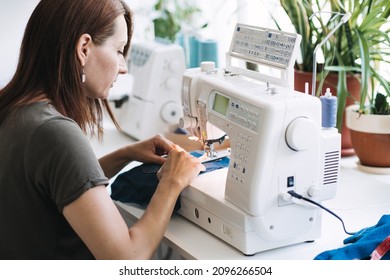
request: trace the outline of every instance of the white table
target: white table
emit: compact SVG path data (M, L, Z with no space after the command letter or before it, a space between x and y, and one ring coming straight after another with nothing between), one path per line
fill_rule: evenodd
M299 260L312 259L321 252L343 246L342 240L349 236L344 233L341 222L327 212L323 212L322 236L313 243L302 243L258 253L250 257L245 256L239 251L177 214L173 215L164 237L163 242L179 254L185 259L256 259L279 260L297 259ZM379 175L367 173L358 170L356 156L341 159L341 166L340 179L336 197L322 204L328 207L343 219L347 230L351 232L370 226L375 225L383 214L390 214L390 175ZM103 142L99 143L95 140L91 141L96 153L99 157L113 150L135 141L134 140L118 132L111 126L107 126ZM127 223L131 225L143 214L143 210L137 207L122 203L116 202L119 210Z

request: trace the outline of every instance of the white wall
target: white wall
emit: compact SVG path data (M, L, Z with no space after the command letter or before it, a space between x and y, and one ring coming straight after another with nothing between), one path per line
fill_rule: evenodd
M233 34L234 25L236 24L238 15L237 10L237 0L191 0L195 2L202 11L202 16L198 15L194 20L198 26L208 23L208 27L206 29L198 30L192 30L188 33L194 34L203 39L213 39L218 41L219 65L224 66L225 64L225 54L229 47L232 34ZM126 0L126 1L132 9L136 17L135 19L134 38L136 40L148 39L153 38L154 34L149 34L154 32L150 30L153 29L151 19L154 15L151 10L156 0L150 0L136 1ZM184 29L188 31L188 27Z
M19 53L20 46L26 24L33 10L39 1L37 0L15 0L11 1L7 0L0 0L0 88L5 86L5 85L12 77L16 69Z
M242 23L262 27L276 29L276 26L273 22L271 15L278 20L278 23L286 23L285 27L289 27L288 19L281 6L278 0L237 0L238 4L238 22Z
M270 12L279 17L280 15L279 2L274 0L199 0L197 1L203 12L201 21L210 23L207 29L200 31L200 36L205 39L214 39L218 41L219 53L219 64L221 68L225 65L225 53L229 49L234 27L237 22L265 27L274 28L268 12ZM39 0L0 0L0 88L4 86L12 77L16 68L19 54L19 50L25 26L32 12ZM148 21L147 17L151 15L149 12L156 0L126 0L130 7L136 12L135 31L135 37L142 37L147 38L151 36L146 33L151 31L146 30Z

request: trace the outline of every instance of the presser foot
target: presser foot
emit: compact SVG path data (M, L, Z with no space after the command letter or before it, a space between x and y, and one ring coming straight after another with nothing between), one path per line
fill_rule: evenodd
M212 156L209 156L206 151L205 154L201 157L202 163L204 163L214 161L223 158L227 156L230 156L230 149L226 149L228 150L223 150L215 151Z

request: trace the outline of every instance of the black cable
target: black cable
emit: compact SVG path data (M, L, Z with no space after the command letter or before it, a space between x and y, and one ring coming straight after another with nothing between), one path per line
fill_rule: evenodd
M349 235L353 235L356 233L354 232L348 232L345 227L344 221L336 214L329 209L316 202L297 193L293 190L289 191L288 190L288 194L295 198L304 200L317 206L331 214L341 221L343 228L345 233Z

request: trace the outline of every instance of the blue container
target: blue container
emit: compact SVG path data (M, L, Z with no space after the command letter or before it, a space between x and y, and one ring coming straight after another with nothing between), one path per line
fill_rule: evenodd
M199 64L204 61L211 61L215 62L216 67L218 67L218 46L217 41L210 39L208 40L200 40L199 43L199 47L198 51L199 55Z
M195 68L200 66L199 55L199 40L194 36L190 36L188 40L189 50L188 54L189 56L189 63L188 67L191 68Z

